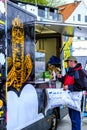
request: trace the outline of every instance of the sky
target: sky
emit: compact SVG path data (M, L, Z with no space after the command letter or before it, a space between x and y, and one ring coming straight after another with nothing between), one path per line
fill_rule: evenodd
M71 3L75 1L75 0L65 0L68 2L66 3ZM87 3L87 0L76 0L78 1L85 1L83 2Z
M68 2L66 3L71 3L75 1L73 0L65 0ZM76 0L78 1L80 0Z
M59 5L65 4L72 3L75 1L84 1L87 6L87 0L53 0L54 6L56 6L56 3L57 5L59 1ZM49 1L51 0L47 0Z

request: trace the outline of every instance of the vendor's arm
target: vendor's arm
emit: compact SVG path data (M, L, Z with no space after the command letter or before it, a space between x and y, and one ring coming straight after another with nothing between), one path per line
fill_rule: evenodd
M63 77L62 74L57 74L57 77L59 81L63 83L64 79L64 75Z

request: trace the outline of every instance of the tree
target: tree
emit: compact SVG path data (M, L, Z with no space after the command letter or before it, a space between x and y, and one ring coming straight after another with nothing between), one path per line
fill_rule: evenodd
M38 5L36 4L44 5L52 7L54 7L65 4L67 1L68 0L14 0L17 1L29 3L32 3Z
M48 5L48 1L46 0L21 0L19 1L30 3L39 4L44 5Z
M52 7L60 6L61 5L65 4L67 0L48 0L48 5Z

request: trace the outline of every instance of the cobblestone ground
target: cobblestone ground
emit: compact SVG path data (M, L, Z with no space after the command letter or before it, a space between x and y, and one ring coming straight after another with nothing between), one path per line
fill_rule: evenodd
M57 130L71 130L71 123L68 115L66 116L60 121L59 121L58 125ZM87 130L87 117L83 117L82 120L82 127L81 125L82 129L80 130Z

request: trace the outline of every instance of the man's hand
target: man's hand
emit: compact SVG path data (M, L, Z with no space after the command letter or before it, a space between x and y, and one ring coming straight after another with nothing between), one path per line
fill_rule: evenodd
M62 75L61 74L57 74L57 76L58 78L62 78Z
M64 90L68 90L68 85L64 85L63 88Z

